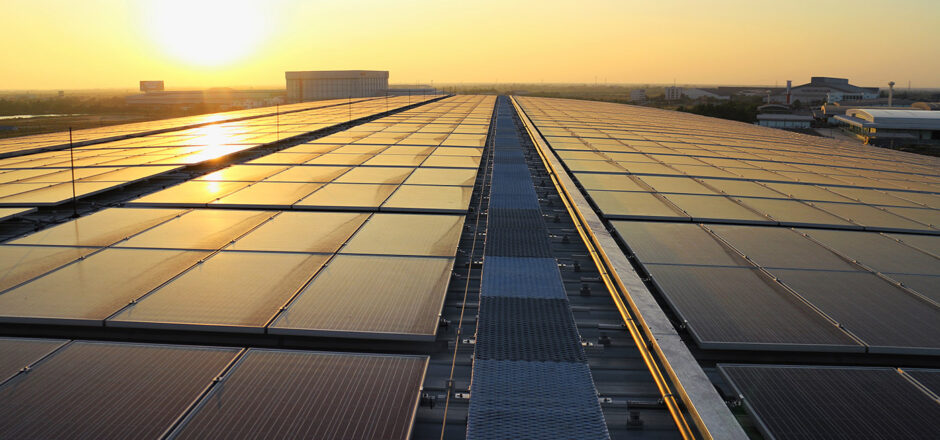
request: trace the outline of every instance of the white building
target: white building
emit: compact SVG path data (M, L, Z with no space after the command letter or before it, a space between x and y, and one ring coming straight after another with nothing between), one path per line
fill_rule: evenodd
M645 89L635 89L630 91L630 102L643 103L647 102L647 97Z
M683 88L679 87L665 87L664 91L665 93L665 100L670 101L675 101L680 100L683 94Z
M870 144L885 145L897 145L925 143L940 144L940 111L880 109L850 109L843 115L835 116L835 120L845 132L852 134Z
M299 102L330 99L355 98L384 95L388 88L389 71L349 70L347 71L300 71L286 72L287 92L288 102Z
M813 116L803 115L766 113L757 115L758 122L757 125L767 127L789 129L810 129L814 120Z

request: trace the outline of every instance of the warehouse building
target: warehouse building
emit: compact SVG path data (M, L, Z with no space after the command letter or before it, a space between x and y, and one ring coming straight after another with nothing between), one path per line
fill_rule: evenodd
M798 100L804 103L815 102L832 102L874 99L879 97L879 88L875 87L861 87L850 84L848 79L844 78L820 77L811 77L810 83L805 84L798 86L792 88L792 102Z
M388 88L389 71L350 70L341 71L294 71L286 72L286 82L288 101L292 103L328 99L355 98L377 96L385 94Z
M870 144L896 146L907 144L940 143L940 112L917 110L854 109L847 111L844 116L835 116L835 120L845 132L852 134Z

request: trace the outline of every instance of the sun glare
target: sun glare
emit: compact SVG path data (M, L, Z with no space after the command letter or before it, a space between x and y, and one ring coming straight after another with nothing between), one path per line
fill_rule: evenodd
M263 2L228 0L164 0L148 2L141 11L143 21L153 41L164 50L166 54L188 64L200 66L219 66L233 63L249 55L259 47L266 34L266 22L264 15Z

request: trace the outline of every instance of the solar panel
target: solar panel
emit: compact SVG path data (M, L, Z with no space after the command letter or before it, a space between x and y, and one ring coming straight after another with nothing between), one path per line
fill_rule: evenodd
M9 241L8 244L39 245L86 246L102 247L110 245L177 216L182 214L183 210L165 209L106 209L87 216L81 217L73 221L52 227L24 237Z
M611 222L619 236L626 242L642 263L689 264L702 264L728 266L748 266L747 262L736 252L725 245L697 224L681 223L623 221Z
M108 320L108 326L184 329L188 328L263 333L264 327L277 313L329 259L329 255L315 255L296 253L250 252L223 251L200 263Z
M63 345L68 341L63 340L43 339L9 338L0 337L0 380L1 384L27 367L38 361Z
M417 406L419 391L428 362L427 357L351 354L250 349L174 433L175 438L239 438L408 439Z
M716 193L693 179L688 177L641 176L638 176L638 179L650 186L657 192L688 194L694 194L713 195Z
M352 254L424 255L449 257L455 255L465 217L445 215L375 214L369 220L349 241L342 249L341 253Z
M370 214L321 212L281 212L271 219L237 240L227 249L246 251L301 252L334 253L365 221Z
M670 304L688 324L699 345L703 348L824 351L863 351L863 347L833 324L758 270L744 267L691 266L677 265L647 264L646 268L653 277L653 282L663 293Z
M580 184L586 189L590 190L595 189L602 190L625 191L645 191L645 189L627 175L609 174L583 173L573 173Z
M898 240L908 245L929 253L936 257L940 258L940 236L901 234L887 234L887 236Z
M147 249L107 249L82 260L75 262L0 295L0 322L44 322L100 326L103 320L126 305L180 273L206 256L207 252Z
M816 202L815 205L822 209L844 218L850 219L854 222L869 228L875 228L885 231L938 231L926 225L867 205Z
M39 276L86 256L98 250L93 248L50 247L40 246L16 246L0 245L0 292Z
M879 272L888 273L902 273L940 275L940 259L903 244L877 233L849 231L821 230L802 230L801 232L828 247Z
M346 173L351 168L345 167L323 166L294 166L267 178L266 180L272 182L321 182L323 183L330 182Z
M339 255L333 259L274 322L269 328L269 333L280 334L350 337L365 337L387 339L427 340L434 338L453 262L451 258Z
M916 380L920 384L936 395L940 395L940 370L934 369L908 369L906 368L902 370L904 374Z
M457 170L429 168L419 168L412 173L404 183L411 185L439 185L462 186L468 186L472 187L475 181L477 173L476 170L465 169Z
M199 164L270 143L346 122L354 115L358 117L372 116L388 108L372 99L345 103L342 109L330 106L338 103L296 106L286 114L274 116L273 112L249 113L249 117L259 116L251 121L217 123L194 128L164 127L176 131L168 135L139 132L133 135L147 135L138 139L124 140L105 139L95 145L79 146L69 152L54 151L15 158L0 159L0 183L0 206L33 206L62 204L72 198L73 166L77 197L85 197L181 169L185 166ZM234 185L195 185L191 183L152 196L137 203L171 204L191 206L204 204L224 195ZM322 146L306 145L288 152L276 152L251 162L266 164L300 164L316 159L337 146ZM407 104L400 98L392 98L392 108L399 108ZM232 182L224 172L207 178Z
M475 169L479 167L480 161L480 157L476 156L447 156L441 155L437 156L432 153L422 164L423 166L428 167L455 168L471 168Z
M467 213L473 188L462 186L401 185L381 206L380 210L397 211L455 213Z
M256 182L278 173L289 168L285 166L257 165L234 165L222 169L199 177L193 180L200 181L235 181Z
M757 227L718 225L709 225L708 228L712 230L720 237L725 240L759 266L770 268L791 268L860 271L860 267L856 266L821 246L803 237L798 233L788 228Z
M160 437L235 357L239 349L95 342L73 342L35 366L28 374L20 374L0 386L0 436L7 439L66 438L151 438Z
M884 275L891 279L900 283L906 288L911 289L939 304L940 304L940 276L932 275L920 275L900 273L886 273Z
M940 345L940 309L900 289L870 273L811 270L772 269L771 273L842 325L869 345L869 352L896 353L937 353Z
M675 194L661 194L661 196L691 216L693 221L702 222L717 221L734 223L755 224L775 224L776 222L745 207L729 198L722 196Z
M691 220L689 216L681 213L668 205L662 200L649 193L592 190L587 193L593 201L608 219L674 219Z
M901 376L896 370L887 368L815 367L720 365L719 369L743 397L750 413L756 417L762 432L771 439L800 439L812 437L842 438L931 438L940 428L940 405ZM825 398L821 398L820 390L825 390Z
M296 209L377 211L379 206L397 189L398 185L358 184L329 183L292 206Z
M195 249L216 250L268 220L275 213L270 211L226 210L203 210L194 210L117 244L118 247L133 248Z
M259 209L288 209L295 203L322 187L325 184L319 183L275 182L258 182L210 203L214 207L252 208Z
M226 182L204 181L188 181L175 186L129 201L127 205L150 206L195 207L202 207L211 202L248 186L249 182Z
M837 227L852 229L861 229L861 226L810 205L796 200L782 199L770 199L737 197L735 198L745 206L753 210L766 215L784 225L791 226L814 226Z
M352 169L335 180L338 183L360 183L383 184L401 184L414 170L414 168L402 167L357 167Z
M934 209L930 209L919 207L904 207L884 206L882 207L877 207L891 214L915 221L921 224L929 226L933 230L940 230L940 210Z

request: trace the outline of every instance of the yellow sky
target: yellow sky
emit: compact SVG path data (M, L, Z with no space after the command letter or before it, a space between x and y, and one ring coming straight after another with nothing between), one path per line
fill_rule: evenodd
M745 84L803 83L813 75L842 76L861 86L881 86L892 79L904 87L910 80L914 87L939 87L940 79L940 0L853 1L811 0L609 1L417 0L405 1L227 0L4 0L0 37L4 42L0 68L0 90L30 89L135 88L140 79L163 79L169 88L225 86L284 86L284 70L357 69L389 69L392 83L499 82L579 82L646 83Z

